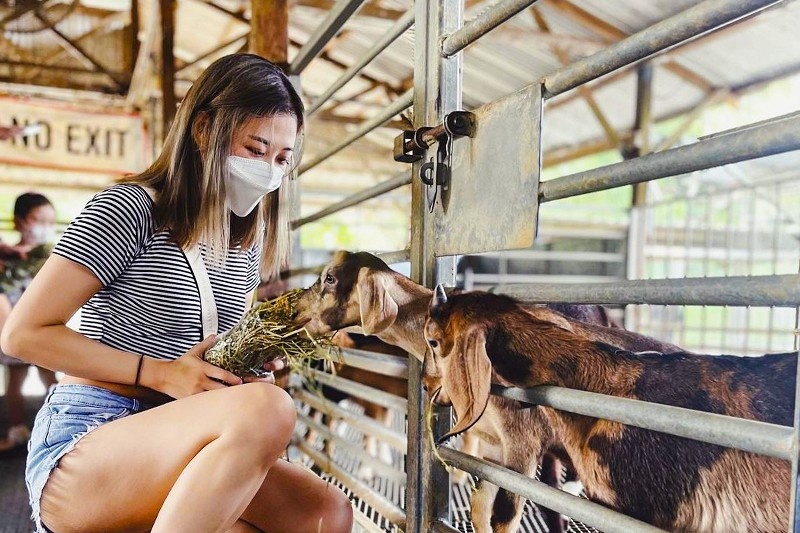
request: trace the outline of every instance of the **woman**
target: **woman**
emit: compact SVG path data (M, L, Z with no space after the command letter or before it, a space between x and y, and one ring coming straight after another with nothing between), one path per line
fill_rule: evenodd
M14 228L20 235L20 239L15 248L25 254L34 248L52 241L55 223L55 211L49 199L40 193L27 192L16 198L14 206ZM5 397L9 427L6 439L0 442L0 453L9 452L27 443L30 436L30 431L25 422L25 405L22 393L22 387L29 370L30 365L18 359L4 354L0 351L0 364L6 365L6 392ZM0 329L15 303L31 282L32 272L23 271L2 288L4 292L0 296ZM37 369L39 377L46 389L56 383L55 372L41 367ZM9 263L5 268L16 268L13 263Z
M205 531L350 532L353 510L343 493L306 470L280 459L296 422L293 401L284 391L266 382L242 383L238 377L203 361L204 352L216 341L212 335L203 339L208 298L201 277L209 282L218 313L219 332L232 327L241 317L258 284L260 243L264 240L262 267L270 276L278 272L289 251L286 175L295 165L297 139L303 127L303 105L287 79L272 63L251 54L237 54L217 60L201 75L182 102L159 157L148 170L96 195L66 231L53 253L10 316L2 335L3 350L66 374L37 417L31 441L26 476L37 526L61 533L103 531L201 532ZM77 308L82 307L81 335L65 328L65 322ZM196 270L190 252L199 249L204 269Z

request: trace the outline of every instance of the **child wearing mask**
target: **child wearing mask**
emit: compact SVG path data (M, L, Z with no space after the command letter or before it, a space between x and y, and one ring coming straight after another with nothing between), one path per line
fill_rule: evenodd
M21 195L16 199L14 207L14 229L20 233L20 241L14 248L25 254L40 245L54 241L55 211L50 201L43 194L29 192ZM25 406L22 394L22 386L31 365L0 352L0 363L5 365L6 392L5 397L8 425L6 439L0 442L0 455L14 450L25 445L30 437L30 431L25 422ZM0 293L0 329L16 303L33 278L32 274L15 280L13 285L5 288L5 292ZM39 377L46 388L56 383L55 372L41 367L37 367Z

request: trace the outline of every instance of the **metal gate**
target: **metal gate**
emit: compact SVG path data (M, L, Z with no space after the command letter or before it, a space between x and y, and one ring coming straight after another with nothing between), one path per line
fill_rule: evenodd
M410 183L412 187L411 249L388 254L387 262L410 258L412 279L426 286L455 284L455 255L531 246L535 236L539 204L789 151L800 149L800 116L789 116L752 125L689 145L634 157L616 164L539 182L542 109L548 99L772 5L776 0L707 0L551 74L512 95L467 114L461 114L461 50L537 0L502 0L467 24L463 23L463 0L441 0L437 2L420 2L309 108L312 112L414 23L416 40L414 87L377 116L364 122L352 135L302 166L301 173L322 162L413 104L414 130L396 141L396 155L414 163L410 175L402 175L294 223L295 228ZM349 392L407 412L407 442L401 432L376 426L341 407L301 391L299 399L364 431L377 433L406 457L405 470L375 464L388 479L406 476L404 509L303 442L299 446L319 466L328 469L389 522L406 531L454 532L448 474L434 457L436 453L452 465L606 532L659 531L654 527L544 485L532 479L444 446L435 451L425 434L419 362L347 350L346 363L409 378L408 400L333 378L316 376ZM538 387L530 390L506 389L499 393L506 397L791 461L793 469L792 510L796 500L798 449L798 414L793 428L555 387ZM522 284L494 289L527 301L565 303L796 307L800 301L800 276L794 273L752 276L723 276L566 285ZM297 75L359 6L361 1L340 0L291 67ZM434 432L443 433L450 424L449 412L440 410L434 418ZM366 530L381 529L359 512L357 519ZM327 430L304 417L302 421L323 435ZM796 531L794 512L787 529ZM630 236L629 246L637 247L637 235ZM493 186L487 186L486 175L491 172Z

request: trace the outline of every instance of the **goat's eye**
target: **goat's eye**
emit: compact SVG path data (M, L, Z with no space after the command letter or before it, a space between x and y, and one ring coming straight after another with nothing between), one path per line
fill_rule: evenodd
M432 339L428 341L429 346L433 349L436 349L439 345L438 341Z
M327 274L325 277L324 282L327 284L333 284L335 281L334 277L330 274Z

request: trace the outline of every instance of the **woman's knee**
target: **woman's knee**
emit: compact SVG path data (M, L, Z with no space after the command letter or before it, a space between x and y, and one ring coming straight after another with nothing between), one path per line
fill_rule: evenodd
M328 485L329 490L324 501L321 511L321 531L325 533L347 533L351 531L353 522L353 508L351 502L344 492L332 485Z
M224 407L228 414L229 432L235 433L237 437L248 440L250 445L265 445L268 449L268 454L272 455L277 445L277 450L284 449L291 437L296 422L296 412L294 404L290 396L283 390L273 385L262 383L250 383L227 389L233 393L228 396L228 402Z

